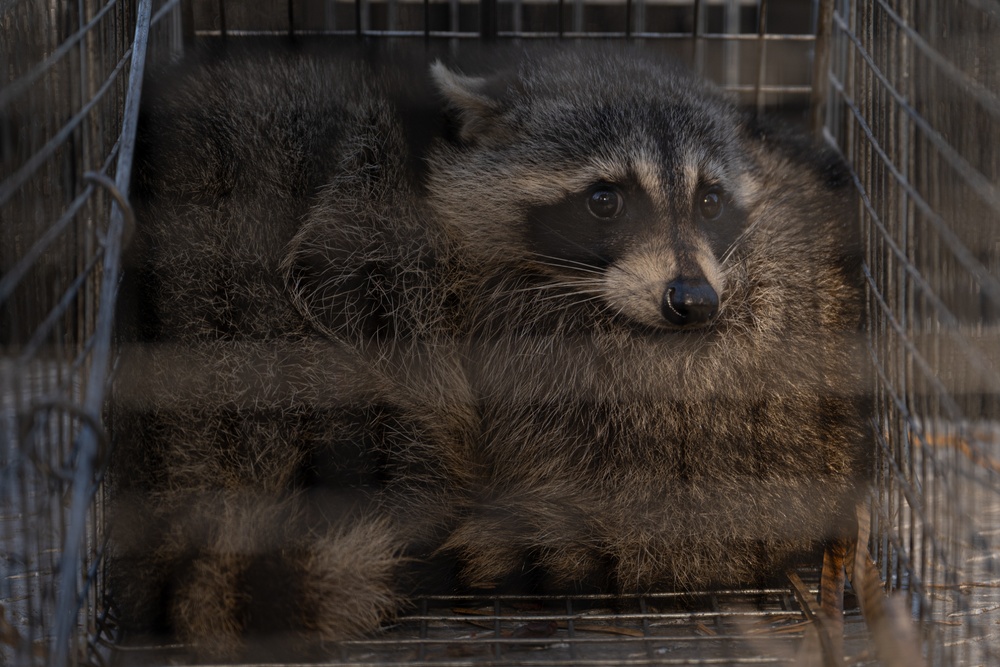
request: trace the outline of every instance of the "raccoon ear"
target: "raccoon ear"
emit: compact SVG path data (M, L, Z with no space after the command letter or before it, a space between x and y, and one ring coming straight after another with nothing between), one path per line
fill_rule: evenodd
M448 69L442 62L438 61L431 66L431 75L449 110L455 114L458 128L458 134L461 141L472 142L502 130L501 114L503 105L499 97L491 94L491 81L485 78L461 75Z

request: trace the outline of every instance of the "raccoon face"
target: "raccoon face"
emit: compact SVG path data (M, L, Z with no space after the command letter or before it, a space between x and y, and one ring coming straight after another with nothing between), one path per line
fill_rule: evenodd
M647 191L633 177L620 182L599 181L583 189L567 193L556 203L531 206L526 209L524 231L528 246L546 268L571 284L577 278L582 289L594 284L609 306L645 325L674 328L697 328L711 323L718 314L725 283L721 259L745 227L745 215L721 185L707 182L697 186L686 210L664 214Z
M736 141L737 123L735 111L698 81L627 59L603 67L589 60L578 68L544 68L549 72L574 72L539 81L530 70L505 83L459 76L438 65L433 72L440 88L459 117L458 140L438 152L431 176L431 201L467 246L511 258L529 271L550 275L556 285L601 299L609 312L643 326L667 329L695 329L710 325L718 318L726 298L726 263L747 227L747 211L753 190L750 162Z

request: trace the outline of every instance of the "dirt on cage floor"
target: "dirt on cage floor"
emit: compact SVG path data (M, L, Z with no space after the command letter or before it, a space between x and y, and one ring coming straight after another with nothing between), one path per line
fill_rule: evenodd
M603 595L520 597L431 597L422 599L375 637L343 643L331 648L324 665L382 665L395 664L447 666L483 665L751 665L771 664L824 665L823 656L813 623L796 598L792 583L785 587L730 590L700 593L663 593L631 598ZM117 648L117 664L126 667L187 663L194 657L181 645L146 644L135 640ZM844 628L844 665L876 665L863 620L852 596L848 594ZM819 572L802 572L810 596L815 597Z

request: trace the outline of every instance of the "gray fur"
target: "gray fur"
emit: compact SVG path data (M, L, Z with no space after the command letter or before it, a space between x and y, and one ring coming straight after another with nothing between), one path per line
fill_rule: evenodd
M635 54L582 52L524 61L505 74L468 78L437 64L431 74L453 127L422 156L410 156L391 74L327 59L271 55L214 63L181 77L147 105L138 189L143 297L154 324L128 352L116 390L116 413L114 590L128 620L137 626L161 623L209 653L235 654L245 636L270 631L329 642L371 631L396 611L435 563L456 563L458 586L598 587L625 592L661 587L679 589L758 582L850 528L849 516L862 486L866 428L858 337L862 301L848 190L801 139L769 136L700 79ZM543 256L532 243L528 212L568 203L594 183L626 183L628 227L606 232L612 260L600 268ZM680 273L696 274L719 295L718 313L704 327L679 330L659 315L664 287ZM726 204L741 211L736 236L723 248L691 208L707 181L726 193Z

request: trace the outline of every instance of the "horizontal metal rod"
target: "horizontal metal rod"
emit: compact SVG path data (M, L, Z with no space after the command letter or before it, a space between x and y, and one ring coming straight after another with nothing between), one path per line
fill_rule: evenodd
M638 39L689 40L693 39L691 32L631 32L619 31L597 32L574 32L566 31L560 36L564 39L604 39L616 37L629 37ZM754 33L735 34L719 33L706 33L697 35L697 39L728 42L754 42L761 41L776 42L780 41L805 43L815 41L815 36L806 34L786 34L768 33L762 37ZM423 37L473 39L480 39L479 32L428 31L421 30L361 30L362 36L410 38ZM269 36L276 37L287 37L287 30L238 30L226 29L226 36L247 37ZM332 36L355 37L359 34L354 29L334 30L321 30L296 29L295 34L299 36ZM509 31L499 31L498 36L503 37L533 39L540 38L559 38L560 34L556 31L521 32ZM202 29L194 31L197 37L220 37L223 33L217 29Z

